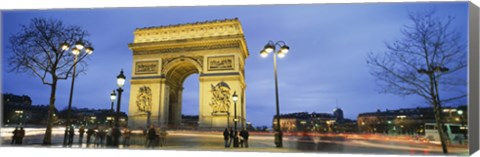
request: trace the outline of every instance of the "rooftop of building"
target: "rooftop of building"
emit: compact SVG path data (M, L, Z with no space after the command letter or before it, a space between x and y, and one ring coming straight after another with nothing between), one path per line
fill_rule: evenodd
M318 117L331 118L333 117L333 115L329 113L319 113L311 112L313 113L303 112L295 112L297 113L280 114L280 117L283 118L304 118L302 119ZM274 117L276 117L275 115Z
M379 115L385 115L394 116L399 114L403 114L407 115L410 114L429 113L433 113L433 111L432 107L417 107L415 108L402 108L394 110L391 110L387 109L383 111L380 110L380 109L375 112L372 112L360 113L359 116ZM443 109L466 109L466 105L461 105L456 107L448 106L443 107Z

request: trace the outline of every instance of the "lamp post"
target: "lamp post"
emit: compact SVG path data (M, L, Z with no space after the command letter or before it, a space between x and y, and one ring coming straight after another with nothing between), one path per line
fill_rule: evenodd
M115 101L117 96L116 95L115 91L114 89L110 95L111 103L110 115L111 117L114 113L114 101ZM110 121L110 127L114 127L112 125L112 118Z
M467 126L466 128L463 116L463 111L462 110L458 110L457 113L460 117L461 125L465 131L463 131L464 137L466 140L467 138L467 133L466 135L467 131Z
M119 138L121 135L120 128L119 130L120 125L119 124L120 110L121 98L123 90L122 88L123 88L125 81L126 78L124 74L123 73L123 68L120 73L117 77L117 84L118 88L117 90L118 94L117 109L115 116L115 126L112 130L112 133L113 139L112 143L114 147L118 147L119 145Z
M393 121L389 120L387 122L387 128L386 133L390 135L391 134L390 130L392 122Z
M67 119L66 124L64 137L63 146L66 146L67 144L68 129L70 124L71 114L71 110L73 95L74 84L76 72L76 66L78 62L78 57L83 49L87 55L91 55L93 52L93 48L91 47L85 47L84 43L80 41L77 41L74 46L75 47L71 49L71 52L74 56L73 70L72 75L72 79L69 97L68 108L67 115ZM60 47L62 50L63 53L69 49L70 49L70 45L67 43L65 42L61 44Z
M265 48L261 50L260 55L263 57L267 57L269 53L274 52L273 54L274 66L275 89L276 99L276 113L277 127L276 129L277 133L275 138L276 147L280 148L283 147L282 138L282 134L280 124L279 100L278 88L277 67L276 59L278 54L278 57L282 58L287 54L289 50L289 46L286 45L284 41L277 41L275 44L273 41L269 41L264 47ZM276 46L280 47L279 51L275 52L274 51L276 50Z
M438 128L444 128L444 124L442 116L442 110L438 89L438 84L437 80L436 80L438 76L435 75L435 73L444 73L449 71L449 69L445 67L429 65L427 69L422 68L416 71L421 74L426 74L429 78L430 89L431 95L433 98L434 111L436 122L437 129ZM448 136L444 131L443 129L438 129L438 132L440 137L443 153L446 154L448 153L446 142L446 136Z
M236 134L237 130L237 120L238 122L237 115L237 110L236 103L238 100L238 95L236 94L236 90L232 96L232 98L234 102L234 130Z
M110 95L111 105L111 112L114 112L114 107L113 109L114 105L114 101L115 101L117 96L115 92L115 91L114 89Z
M120 73L117 77L117 82L118 90L117 88L118 95L117 108L115 116L115 126L118 127L119 127L119 122L120 110L121 98L123 90L122 88L123 88L125 81L126 78L123 73L123 68Z

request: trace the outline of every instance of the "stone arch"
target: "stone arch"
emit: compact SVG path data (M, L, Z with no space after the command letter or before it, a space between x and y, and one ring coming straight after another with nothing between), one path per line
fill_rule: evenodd
M152 113L152 123L157 126L175 128L181 126L181 120L183 83L188 76L195 73L199 73L199 115L198 124L200 129L221 130L233 123L233 112L237 110L240 127L244 127L246 120L245 87L244 75L245 59L249 56L239 19L228 19L170 26L164 26L136 29L133 43L129 44L129 48L133 51L133 61L131 85L131 89L146 85L152 87L152 98L153 102ZM232 94L235 90L241 99L236 109L231 105L219 112L215 110L215 105L211 105L219 102L212 91L212 85L228 84ZM145 124L145 119L140 116L134 116L138 109L134 106L136 90L130 90L129 117L129 127L137 128L139 124ZM222 99L226 104L233 104L233 100L227 99ZM212 27L221 29L211 30Z
M183 84L186 78L192 74L197 73L201 73L202 69L201 63L194 58L190 57L181 56L181 57L170 59L171 60L165 59L167 62L163 67L162 72L166 80L166 85L170 86L169 87L168 102L168 117L166 121L169 128L175 128L180 125L181 121L181 117L182 113L181 114L183 103L182 105Z
M162 69L162 73L165 74L172 70L174 68L178 66L186 63L190 63L192 65L197 69L199 73L203 70L202 66L202 62L201 58L203 57L196 57L198 58L190 57L180 56L179 58L165 59L164 64Z

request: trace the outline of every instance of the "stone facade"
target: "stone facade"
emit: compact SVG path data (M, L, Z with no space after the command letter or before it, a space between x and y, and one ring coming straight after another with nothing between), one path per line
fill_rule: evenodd
M245 60L249 55L240 22L236 18L222 20L201 22L168 26L153 27L136 29L134 33L134 42L128 45L133 52L133 61L129 109L129 126L133 128L146 127L147 121L147 115L150 115L150 122L157 127L164 127L175 128L179 126L182 120L181 116L183 83L188 76L195 73L199 73L199 129L205 129L220 130L233 124L234 103L230 97L235 91L239 97L237 104L237 115L240 126L245 126L246 107L244 71ZM220 112L215 112L211 105L215 96L212 87L220 83L225 84L229 87L223 94L229 94L229 104L227 109ZM136 99L140 89L146 87L150 88L152 94L151 98L152 104L149 113L139 110L136 104Z

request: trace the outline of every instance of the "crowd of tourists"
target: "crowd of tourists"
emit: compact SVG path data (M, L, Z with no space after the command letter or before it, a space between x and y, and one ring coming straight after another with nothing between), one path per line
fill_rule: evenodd
M78 130L78 144L82 146L84 138L84 134L86 134L86 147L107 147L118 148L121 144L124 148L130 146L130 138L133 132L126 127L121 130L119 127L108 128L90 127L86 130L84 126L80 126ZM168 134L165 128L155 128L153 124L147 129L143 129L144 145L146 148L150 148L161 147L166 146L166 138ZM225 128L223 135L225 144L225 148L233 147L234 148L248 148L248 144L249 132L243 128L240 132L235 131L231 128ZM12 134L13 134L11 142L12 145L21 145L25 136L25 131L23 127L16 127ZM67 137L66 146L71 148L74 143L76 132L74 126L68 127L66 137Z
M233 146L235 148L241 147L242 149L243 147L248 148L248 141L249 133L247 130L243 129L239 132L241 133L239 135L237 131L233 131L232 128L225 128L224 132L223 133L225 145L225 149Z
M143 134L145 137L145 141L144 145L148 148L153 148L159 146L161 147L166 146L166 138L168 134L164 128L155 128L152 124L148 130L143 130Z
M20 127L20 130L17 126L12 133L13 135L11 140L11 144L14 145L21 145L23 143L23 139L25 136L25 131L23 127Z

